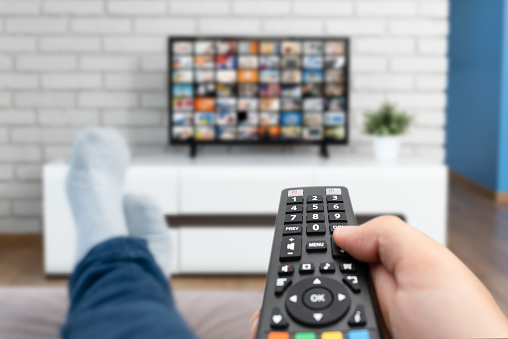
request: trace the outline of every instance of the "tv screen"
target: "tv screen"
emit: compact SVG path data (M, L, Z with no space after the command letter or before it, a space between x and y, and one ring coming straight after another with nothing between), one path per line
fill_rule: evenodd
M232 144L253 143L348 143L348 38L263 38L171 37L169 41L169 123L170 143L228 143Z

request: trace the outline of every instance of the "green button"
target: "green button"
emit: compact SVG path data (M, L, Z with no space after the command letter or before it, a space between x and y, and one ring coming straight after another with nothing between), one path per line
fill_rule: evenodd
M315 333L305 332L299 332L301 333L296 333L294 339L316 339L316 335Z

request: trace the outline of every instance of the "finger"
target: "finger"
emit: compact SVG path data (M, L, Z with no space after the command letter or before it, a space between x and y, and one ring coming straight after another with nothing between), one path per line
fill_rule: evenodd
M382 216L369 221L359 227L353 226L348 226L338 227L334 232L333 236L336 244L357 259L361 261L373 263L380 262L387 268L389 272L394 273L396 266L402 259L406 259L410 260L414 258L424 258L434 251L442 251L442 246L421 232L411 227L397 217L389 216Z
M260 313L260 309L258 309L254 314L251 319L250 324L250 329L251 339L255 339L257 332L258 325Z

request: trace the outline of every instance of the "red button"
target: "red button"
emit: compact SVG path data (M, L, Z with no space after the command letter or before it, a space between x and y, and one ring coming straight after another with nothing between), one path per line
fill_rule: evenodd
M289 333L285 332L270 332L268 335L268 339L289 339Z

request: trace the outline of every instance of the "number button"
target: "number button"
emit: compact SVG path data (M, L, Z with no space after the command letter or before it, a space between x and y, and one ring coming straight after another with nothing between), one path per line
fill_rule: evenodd
M325 234L326 231L325 224L321 223L309 223L308 225L307 223L306 231L307 235L321 235Z
M341 203L328 203L328 211L345 211L345 204Z
M307 203L323 202L321 201L323 201L322 196L318 195L311 195L307 196Z
M307 212L323 212L324 208L324 205L321 203L310 203L308 204L307 205Z
M301 223L302 221L302 214L287 214L285 217L284 223L287 224Z
M296 205L288 205L286 208L286 213L301 213L303 210L303 205L299 204L294 204Z
M327 196L327 202L343 202L343 197L340 195L331 195Z
M343 222L347 222L347 217L345 213L340 213L333 212L329 213L329 221L331 222L336 221Z
M324 213L308 213L307 216L307 222L324 222Z
M292 197L288 197L287 200L287 204L299 204L303 203L303 197L301 196L296 196Z

